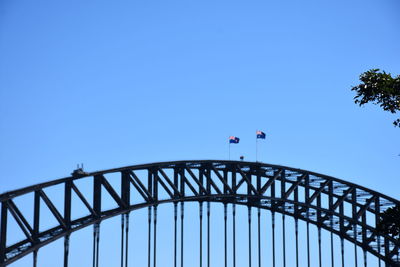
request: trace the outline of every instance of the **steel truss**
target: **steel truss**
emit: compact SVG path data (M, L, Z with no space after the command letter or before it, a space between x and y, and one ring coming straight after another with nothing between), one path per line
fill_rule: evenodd
M175 202L175 214L177 203L188 201L229 203L269 210L293 217L317 226L353 243L382 260L389 266L398 266L397 258L400 243L390 236L379 234L375 228L383 211L396 205L399 201L364 187L318 173L283 166L239 161L186 161L166 162L131 166L90 173L86 173L44 183L5 193L0 196L1 207L0 236L0 266L5 266L32 252L36 255L40 248L62 237L65 238L65 257L68 257L69 235L89 225L96 225L94 234L98 236L99 226L101 221L117 215L125 215L127 220L130 211L147 207L156 207L161 203ZM34 198L33 209L33 226L29 223L14 201L18 196L33 194ZM57 221L58 226L43 231L39 230L41 202L45 204ZM7 236L11 234L7 224L7 216L13 217L26 238L18 243L7 245ZM45 193L45 189L60 185L64 187L63 212L57 209L53 202ZM71 220L71 197L73 192L87 208L89 214L77 219ZM93 198L91 203L78 187L75 182L81 179L89 179L93 185ZM102 187L115 200L117 208L106 210L102 208ZM117 192L109 182L106 175L120 173L121 191ZM140 196L141 201L132 204L131 193ZM160 189L167 196L161 199ZM64 267L68 261L64 259ZM98 255L98 250L93 252ZM156 219L154 218L154 230Z

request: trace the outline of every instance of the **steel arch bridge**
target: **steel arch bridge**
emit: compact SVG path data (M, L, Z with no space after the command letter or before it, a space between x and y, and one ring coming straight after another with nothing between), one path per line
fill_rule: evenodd
M38 249L60 238L64 237L64 266L68 266L69 238L72 233L90 225L94 225L93 254L93 266L98 266L100 222L117 215L122 216L121 266L128 266L128 238L124 239L124 231L128 237L129 212L138 209L149 208L149 250L150 240L151 209L154 216L154 260L156 256L156 227L157 205L164 203L174 203L175 239L175 267L176 265L178 203L181 203L181 218L183 230L183 202L200 202L200 221L203 217L203 203L207 203L207 218L209 222L209 202L223 203L225 212L225 267L226 265L226 236L227 204L233 204L233 253L235 253L235 205L247 205L249 212L249 239L251 238L250 231L251 209L257 207L259 219L260 209L271 210L273 234L275 225L275 213L281 213L284 232L285 216L294 217L296 229L296 261L298 267L298 220L304 221L307 226L307 262L310 267L309 224L315 225L318 229L319 239L319 251L321 251L321 229L328 230L332 235L336 235L341 239L342 265L344 261L343 241L346 240L354 244L356 254L359 246L364 252L365 267L367 252L379 258L379 267L382 261L387 266L398 266L399 241L389 236L378 233L376 226L380 219L383 211L400 203L397 200L361 186L328 176L304 170L282 166L253 162L210 160L199 161L176 161L137 165L89 173L81 171L74 172L72 176L0 194L1 210L0 233L0 266L5 266L16 261L29 253L33 253L35 267ZM29 194L33 195L33 224L29 223L25 215L16 205L14 199ZM50 229L40 230L40 218L41 202L50 210L59 225ZM63 210L58 210L44 190L55 186L63 186ZM11 216L24 234L24 240L9 245L6 238L11 234L7 222ZM76 194L87 209L87 215L72 220L71 194ZM93 187L92 199L81 192L76 184L80 179L88 179ZM102 208L102 197L104 193L110 195L117 204L117 208L107 209ZM120 190L116 190L108 181L108 175L118 175L120 179ZM140 197L140 201L132 201L132 194ZM285 237L283 241L284 265L285 267ZM251 256L249 256L249 266L251 266ZM273 263L275 267L275 253ZM321 266L321 255L319 261Z

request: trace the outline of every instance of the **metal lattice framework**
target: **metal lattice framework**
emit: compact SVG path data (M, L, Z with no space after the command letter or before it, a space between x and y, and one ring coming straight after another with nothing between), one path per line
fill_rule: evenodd
M361 186L328 176L308 171L270 164L238 161L206 161L184 161L168 162L131 166L90 173L83 173L9 192L0 195L1 209L0 234L0 266L5 266L38 249L62 237L68 236L73 232L111 217L123 214L133 210L169 202L197 201L231 203L266 209L299 219L315 225L353 243L382 260L389 266L398 265L396 259L399 249L399 242L390 236L379 234L375 228L383 211L398 204L397 200ZM34 194L33 213L33 225L31 225L13 200L27 194ZM26 238L18 243L7 245L7 237L10 233L7 224L7 216L12 216L24 234ZM56 227L39 231L41 202L47 206L58 223ZM47 188L60 185L64 187L63 201L64 211L59 211L45 192ZM87 215L77 219L71 220L71 196L73 192L87 208ZM91 200L81 192L75 183L80 179L90 179L93 186L93 195ZM118 205L115 209L102 209L102 191L112 197ZM109 182L107 176L113 173L120 175L121 189L118 193ZM132 204L132 193L140 197L141 201Z

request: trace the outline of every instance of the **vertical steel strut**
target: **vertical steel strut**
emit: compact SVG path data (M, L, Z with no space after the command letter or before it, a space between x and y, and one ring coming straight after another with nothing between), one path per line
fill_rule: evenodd
M296 252L296 267L300 266L299 265L299 261L298 248L298 220L299 219L295 218L295 236Z
M357 246L357 225L355 222L353 226L354 242L354 249L355 267L359 266L358 265ZM352 203L353 201L352 208L352 215L353 219L357 220L357 208L355 204L353 203L357 203L357 191L355 188L352 193Z
M148 267L152 266L151 265L151 220L152 216L151 207L150 205L148 208Z
M177 213L178 211L177 204L178 206L177 202L174 202L174 267L177 267Z
M181 256L181 267L183 267L184 254L184 202L181 202Z
M388 256L389 246L389 242L387 238L384 238L384 250L386 258ZM385 267L390 267L390 266L386 261L385 263Z
M310 211L308 208L306 211L306 217L307 221L306 226L307 244L307 266L310 267L310 234L309 221L309 217ZM309 185L309 175L306 175L305 180L305 191L304 189L305 197L305 202L308 203L309 201L309 196L310 192Z
M357 250L357 243L356 245L357 239L357 227L355 223L353 227L354 235L354 251L355 267L359 266L358 265L358 261Z
M96 224L94 224L93 227L93 249L92 258L93 262L92 266L94 267L96 266L95 261L96 263Z
M232 206L232 224L233 242L233 267L236 267L236 232L236 206L234 203Z
M295 251L296 257L296 267L299 267L299 253L298 246L299 248L298 235L298 219L299 218L295 217L295 245L296 253ZM294 199L295 203L297 203L299 202L299 197L298 188L297 186L294 190ZM298 215L298 208L297 204L295 204L294 207L294 215ZM297 181L298 183L300 180L298 176Z
M38 250L35 250L33 253L33 267L37 267L37 260Z
M344 239L345 238L341 237L341 253L342 267L343 267L345 266L344 261Z
M285 225L285 216L284 212L285 210L285 206L283 203L282 208L282 236L283 262L283 267L286 267L286 241L285 234L286 236ZM280 195L282 196L285 194L286 190L286 180L285 171L284 169L281 173L281 181L280 185L281 191Z
M156 267L156 256L157 240L157 205L155 205L153 209L154 215L154 232L153 239L154 237L153 252L153 266Z
M93 265L94 267L98 267L99 265L99 249L100 231L100 223L95 223L94 226L94 238L93 243L94 241L93 254Z
M252 266L251 255L251 206L248 206L248 255L249 265L247 266L251 267Z
M307 226L306 224L307 230L306 229L307 239L307 261L308 265L306 266L310 267L310 238L309 233L310 235L309 226L309 222L307 221ZM307 212L307 218L308 220L308 210Z
M271 215L272 223L272 255L273 265L271 266L275 267L275 213L273 210Z
M199 225L200 229L199 238L199 266L202 267L202 262L203 258L202 253L203 244L202 242L203 232L202 228L203 212L203 203L201 200L199 203Z
M261 215L260 208L258 208L258 213L257 211L258 219L258 266L261 267L261 241L260 234L261 230L260 225L261 221L260 218L261 220Z
M101 200L102 200L101 196L102 188L101 190L103 177L101 175L97 175L93 177L93 209L96 215L96 219L100 219L101 209ZM98 267L99 261L99 250L100 228L100 220L96 222L95 222L93 226L94 227L93 254L93 265L94 267Z
M285 233L285 216L286 215L282 214L282 232L283 244L282 242L283 250L283 267L286 267L286 244L285 240L286 242Z
M232 264L233 262L232 266L235 267L236 267L236 203L235 205L236 199L234 199L234 201L232 204ZM236 196L237 190L236 184L237 186L236 179L236 171L232 171L231 176L232 188L233 192Z
M225 267L227 267L227 205L228 204L224 203L224 257Z
M319 267L322 267L322 255L321 240L321 229L318 225L318 243L319 259Z
M40 196L38 191L35 191L34 196L34 232L35 236L37 236L39 232L40 222ZM33 253L33 266L36 267L37 265L38 249L35 249ZM5 215L6 217L1 219L4 220L7 216L7 212ZM4 202L2 206L4 209L5 205ZM4 235L0 233L0 237L2 235ZM1 257L1 253L2 252L0 252L0 257ZM5 240L6 236L4 236L4 238ZM0 259L0 263L1 263L1 259ZM1 247L1 244L0 244L0 248Z
M65 183L64 192L64 219L67 225L67 229L71 228L70 223L71 225L71 199L72 181L68 181ZM69 247L70 235L71 234L67 233L64 238L64 267L68 267L69 253Z
M207 202L207 267L210 267L210 202Z
M96 267L100 266L99 265L99 250L100 234L100 223L98 223L97 227L97 231L96 246L97 251L96 252Z
M64 267L68 267L69 248L70 236L71 235L67 234L64 239Z
M375 223L377 226L380 220L380 198L378 197L376 198L375 199ZM377 240L377 245L378 253L380 256L381 252L381 239L379 235L376 236ZM381 260L382 259L378 258L378 267L381 267Z
M363 253L364 263L364 267L367 267L367 252L364 248Z
M125 221L124 214L122 214L121 217L121 267L124 267L124 241Z
M381 251L380 252L381 248L381 244L380 240L381 242L380 236L377 236L378 253L379 255ZM381 267L381 260L382 259L378 258L378 267Z
M129 180L130 175L126 172L121 172L121 198L126 206L127 207L131 206L130 205L130 178ZM125 216L125 248L124 246L125 259L121 259L121 261L125 261L123 266L128 267L128 251L129 235L128 237L129 231L129 211L124 214L121 216ZM124 229L121 230L124 231ZM123 245L120 246L123 247Z
M98 255L99 237L99 223L95 223L93 226L93 267L98 267Z
M7 220L8 214L7 210L7 205L5 201L4 200L1 204L0 224L0 264L4 263L6 260L7 234ZM36 208L37 204L36 197L37 194L35 192L35 214L39 212L36 212Z
M334 267L334 251L333 236L333 232L330 233L331 250L331 267ZM333 229L333 224L331 220L331 229Z
M129 236L129 212L125 214L126 217L125 224L126 222L125 233L126 231L125 236L125 243L126 241L125 246L125 267L128 267L128 252Z

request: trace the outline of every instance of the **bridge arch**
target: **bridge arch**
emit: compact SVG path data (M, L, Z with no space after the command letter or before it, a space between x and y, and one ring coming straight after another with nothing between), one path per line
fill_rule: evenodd
M399 201L367 188L332 177L300 169L255 162L208 160L200 161L176 161L137 165L88 173L76 173L72 176L0 194L1 209L0 234L0 266L5 266L32 252L58 239L90 225L99 223L106 219L138 209L170 202L176 203L190 201L228 203L260 208L287 215L317 226L353 243L382 260L390 266L398 265L397 258L400 243L390 236L378 233L375 226L381 217L381 213L388 208L397 205ZM34 194L34 220L32 226L13 200L27 194ZM7 216L13 216L26 238L19 242L7 246ZM41 231L39 226L41 200L47 206L58 223L55 227ZM48 188L61 185L64 189L63 210L59 211L44 191ZM76 219L71 219L71 195L73 191L87 208L88 214ZM80 179L89 179L93 187L93 195L91 200L81 192L76 184ZM107 209L102 207L101 199L102 191L110 195L117 204L117 208ZM106 177L112 174L120 176L120 189L117 193ZM140 201L132 201L131 194L139 196Z

